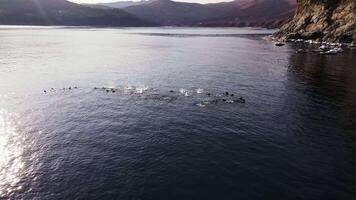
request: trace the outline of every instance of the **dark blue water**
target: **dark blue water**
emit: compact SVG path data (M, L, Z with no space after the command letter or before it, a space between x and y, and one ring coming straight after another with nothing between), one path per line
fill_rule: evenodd
M289 44L283 47L277 47L262 38L272 31L249 29L212 29L164 28L114 29L15 27L0 27L0 199L128 199L132 200L189 199L356 199L356 50L345 49L344 53L336 55L295 54L295 50L302 47L312 49L317 47L300 44ZM246 103L238 100L242 96Z

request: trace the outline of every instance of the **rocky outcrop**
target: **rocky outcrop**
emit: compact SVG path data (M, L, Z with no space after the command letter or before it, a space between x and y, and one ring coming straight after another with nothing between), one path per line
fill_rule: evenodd
M280 30L272 36L279 40L298 39L304 39L331 42L356 43L356 0L298 0L298 5L294 17L289 22L282 26Z

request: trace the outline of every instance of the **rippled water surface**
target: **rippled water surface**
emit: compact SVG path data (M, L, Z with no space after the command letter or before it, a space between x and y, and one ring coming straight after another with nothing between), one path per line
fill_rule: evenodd
M0 199L128 199L132 200L209 199L356 199L356 51L347 49L341 54L335 55L295 54L295 50L302 47L310 49L315 47L299 44L289 44L283 47L277 47L262 38L273 31L253 29L132 28L124 29L17 27L4 27L0 28Z

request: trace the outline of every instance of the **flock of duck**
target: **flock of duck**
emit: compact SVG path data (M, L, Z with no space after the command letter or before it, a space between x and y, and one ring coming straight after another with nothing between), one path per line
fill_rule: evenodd
M52 89L48 90L46 90L46 89L42 91L45 93L54 92L60 90L64 91L67 90L71 90L78 89L78 87L76 86L72 87L71 85L70 87L66 88L65 87L61 89L50 88Z
M341 43L334 43L320 42L312 40L294 39L290 39L286 41L290 43L304 43L316 45L321 45L316 49L312 50L311 52L317 53L319 55L333 55L344 52L344 49L342 48L350 47L348 48L355 49L356 47L356 45L352 43L353 44ZM310 52L304 49L299 49L295 52L298 54L302 54ZM285 45L286 43L278 41L274 43L274 45L280 47Z
M216 104L223 103L230 104L239 103L243 104L247 102L243 97L239 97L233 93L227 91L214 94L205 90L200 88L192 89L186 89L182 88L178 90L170 90L166 92L161 92L157 89L145 87L128 86L123 88L109 87L94 87L93 90L96 91L101 91L106 93L110 93L112 94L121 92L122 94L131 95L135 95L146 98L170 102L176 100L181 97L182 98L190 98L197 103L195 105L199 107L205 107L211 104ZM55 92L60 91L69 91L79 89L77 86L71 86L60 89L50 88L52 89L42 91L46 94Z

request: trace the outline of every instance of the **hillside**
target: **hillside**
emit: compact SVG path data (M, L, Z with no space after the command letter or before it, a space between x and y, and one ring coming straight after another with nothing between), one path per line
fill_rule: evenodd
M152 26L154 24L138 18L126 12L114 9L110 9L108 10L92 8L62 0L0 0L0 24L7 25L57 25L90 26Z
M156 22L162 25L179 26L242 26L251 26L274 27L278 26L282 22L292 16L296 5L294 0L236 0L232 2L227 2L211 4L201 4L177 2L166 0L154 0L149 3L123 8L126 11L143 19Z
M295 0L236 0L231 2L212 4L208 4L207 6L218 10L222 13L223 17L218 17L215 19L202 22L201 25L206 26L257 26L262 27L273 28L278 27L292 16L294 12L296 5Z
M155 22L161 25L168 26L176 26L193 25L198 23L208 18L214 17L218 14L216 10L207 6L201 4L176 2L168 0L156 0L146 4L140 5L123 8L127 12L139 17L139 18Z
M114 8L125 8L125 7L141 5L147 4L151 2L151 0L145 0L141 1L123 1L108 3L102 3L101 5Z

